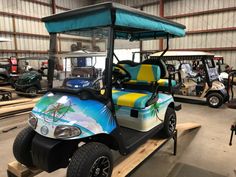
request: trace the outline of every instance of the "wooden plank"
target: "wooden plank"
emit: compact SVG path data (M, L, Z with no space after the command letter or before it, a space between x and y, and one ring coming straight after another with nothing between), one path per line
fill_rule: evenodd
M135 151L129 155L126 156L122 156L115 162L113 171L112 176L113 177L123 177L127 175L146 159L149 156L156 150L162 146L166 141L169 141L166 139L151 139L141 146ZM28 168L22 165L19 162L15 161L8 164L8 172L9 172L13 174L17 177L27 177L34 176L40 173L42 171L37 169L33 170ZM180 123L182 124L177 124L177 130L183 132L187 130L198 128L200 127L200 124L194 123ZM180 133L178 136L182 135Z
M3 106L5 106L15 104L29 102L34 100L30 99L26 99L28 98L24 99L20 99L7 101L1 101L0 103L0 107Z
M189 122L190 123L181 123L176 125L176 129L179 131L184 131L193 129L201 127L201 125L197 123L193 123ZM180 137L180 134L179 135Z
M15 91L15 89L8 87L0 87L0 90L5 91Z
M34 107L35 103L31 103L31 101L29 104L21 105L14 106L4 107L0 109L0 116L5 116L11 114L22 112L30 110Z
M151 139L141 146L135 151L129 155L127 156L123 156L116 162L115 163L112 175L112 177L122 177L126 176L136 167L149 156L159 147L165 143L165 142L169 140L166 139ZM184 131L200 127L200 124L194 123L183 123L177 125L177 130L180 131ZM180 136L180 135L181 134L177 135Z
M35 103L39 101L40 99L40 97L32 99L28 98L24 98L15 100L5 101L0 102L0 107L2 106L4 109L4 106L9 106L7 107L12 106L22 105L24 104Z
M17 177L27 177L34 176L42 172L42 170L36 169L32 169L28 168L25 166L16 161L9 163L8 166L8 171L15 175Z

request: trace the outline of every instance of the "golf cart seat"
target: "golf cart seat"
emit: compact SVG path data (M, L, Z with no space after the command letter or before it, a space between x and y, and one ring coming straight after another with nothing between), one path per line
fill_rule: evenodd
M121 66L129 72L131 76L131 80L130 80L124 84L125 86L126 84L125 89L117 89L113 90L112 95L113 100L114 104L120 106L124 106L138 109L142 109L154 103L157 99L156 94L153 94L152 90L154 91L156 86L157 86L157 82L160 78L160 70L159 66L152 65L140 64L135 66L131 66L127 64L121 64ZM143 89L141 88L147 87L147 89Z
M182 64L181 64L180 68L182 73L183 72L185 74L187 74L187 76L192 77L196 77L197 76L197 72L196 74L192 69L191 65L188 63L184 63Z
M169 80L167 79L162 79L158 80L158 85L164 87L168 87L169 85ZM177 83L176 80L171 80L171 86L174 87L178 84Z
M168 78L170 74L169 73L167 69L167 67L165 63L160 59L153 58L143 61L143 64L147 64L156 65L160 67L161 73L161 79L158 80L159 90L163 91L167 91L169 90L169 80ZM179 87L176 80L171 79L171 84L170 86L174 88L175 90L175 87Z
M131 77L131 79L124 84L131 85L148 85L146 86L154 85L160 78L161 73L160 71L160 67L155 65L144 64L140 64L133 66L132 66L128 64L119 64L130 73Z
M152 102L148 101L151 99L152 95L152 93L148 92L139 92L131 90L121 90L116 89L112 90L112 95L113 103L116 105L120 106L124 106L133 108L138 109L143 109L151 104Z

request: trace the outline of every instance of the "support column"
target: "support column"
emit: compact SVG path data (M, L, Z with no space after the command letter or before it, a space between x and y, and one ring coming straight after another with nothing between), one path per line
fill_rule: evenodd
M54 73L55 63L57 56L56 58L57 50L57 34L55 33L51 33L50 36L49 56L48 65L48 89L49 89L53 87L53 81Z
M139 44L140 52L144 51L143 50L143 43L140 39ZM143 6L142 7L141 5L140 10L143 11ZM141 55L140 54L140 59L141 59ZM141 60L140 60L140 61L141 61Z
M15 18L13 15L12 18L13 30L14 36L13 34L14 39L14 43L15 51L18 51L17 41L16 32L16 25ZM19 53L15 52L16 57L19 55L17 54Z
M164 0L159 0L159 15L160 17L164 17ZM159 42L159 50L161 50L162 52L163 48L163 39L160 39Z
M55 14L56 12L56 4L55 0L51 0L51 1L52 14Z

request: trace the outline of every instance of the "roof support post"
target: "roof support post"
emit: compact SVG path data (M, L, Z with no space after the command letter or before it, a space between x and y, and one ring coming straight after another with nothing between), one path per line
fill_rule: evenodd
M164 17L164 0L159 0L159 15L160 17ZM163 39L160 39L159 42L159 50L162 51L163 49Z
M113 62L114 45L114 39L115 41L114 34L114 29L113 27L109 27L109 32L108 41L107 50L106 67L105 79L107 80L105 81L106 87L106 97L109 99L113 98L112 97L112 78Z
M143 50L143 44L142 40L139 40L139 44L140 52L144 51ZM141 6L140 10L143 11L143 6ZM140 56L140 62L141 60L141 54Z
M51 33L50 36L49 53L48 68L48 89L52 88L53 86L53 81L54 73L55 63L57 51L57 34L55 33Z

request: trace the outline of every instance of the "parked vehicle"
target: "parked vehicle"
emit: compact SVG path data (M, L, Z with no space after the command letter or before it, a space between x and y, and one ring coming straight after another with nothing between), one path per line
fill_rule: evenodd
M107 48L107 54L104 60L103 79L103 86L99 89L84 87L79 89L61 88L53 88L43 96L33 109L29 117L29 126L19 133L14 142L13 149L14 156L18 161L27 166L33 166L49 172L68 166L67 173L67 177L74 177L103 176L110 177L112 173L113 165L112 155L110 149L117 150L123 155L126 155L144 143L151 137L162 131L163 135L168 137L172 135L175 129L176 123L176 115L175 110L179 110L181 107L176 105L171 94L158 92L158 81L162 72L159 66L150 64L145 64L141 63L136 66L121 65L113 63L114 53L114 41L122 39L131 41L148 39L167 38L167 44L170 37L181 37L185 35L185 26L171 21L148 14L142 11L118 4L109 2L73 10L43 18L42 20L46 25L48 31L51 36L51 46L56 43L54 39L56 33L70 34L97 38L105 41ZM51 53L50 58L55 57Z
M25 96L30 96L28 97L36 96L37 93L46 91L48 88L47 72L48 68L48 58L46 57L24 57L16 59L18 60L18 77L15 83L14 84L15 89L20 95Z
M214 108L218 108L228 100L228 96L227 92L223 83L219 81L219 76L213 60L215 54L205 52L183 51L168 51L161 57L162 52L155 53L149 57L156 59L160 59L167 63L169 67L172 66L172 70L176 70L180 71L181 80L182 84L181 88L175 92L175 97L179 97L189 99L206 100L208 105ZM173 84L177 84L178 82L173 82Z
M16 67L18 66L16 57L11 57L9 58L5 57L7 58L3 57L5 58L0 58L0 80L1 84L14 84L15 81L17 77L18 68Z
M105 61L106 53L100 52L79 51L78 51L70 53L61 55L60 57L65 59L65 67L69 62L70 66L70 75L68 76L67 72L67 68L66 66L65 69L65 79L63 83L63 86L68 88L77 89L83 87L96 87L98 90L100 87L100 83L102 75L102 68L99 68L96 66L98 58L100 61L102 56L104 61Z
M228 72L233 68L231 67L226 63L225 64L223 56L215 55L217 56L214 56L213 60L214 60L218 73L221 74L223 72Z

